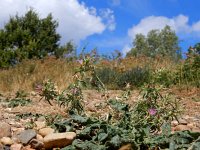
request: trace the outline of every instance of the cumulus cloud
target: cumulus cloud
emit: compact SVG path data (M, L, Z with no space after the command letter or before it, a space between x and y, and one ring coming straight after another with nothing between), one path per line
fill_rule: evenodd
M173 18L169 18L162 16L153 16L147 17L141 20L138 24L133 26L133 27L128 30L128 34L133 40L135 36L135 35L140 33L146 35L147 35L148 32L153 29L158 29L158 30L162 29L167 25L169 25L177 34L182 33L186 34L198 31L200 31L200 22L194 23L193 25L189 25L189 17L183 15L179 15Z
M19 15L23 15L31 6L40 16L41 17L45 17L51 12L55 20L56 19L59 23L58 31L62 36L62 41L65 42L71 40L75 40L73 41L77 42L84 39L89 36L95 34L100 34L105 30L108 28L110 30L114 29L113 25L114 19L113 21L114 16L113 12L110 10L105 12L105 16L107 13L107 16L102 17L96 13L96 8L92 7L88 7L83 3L81 3L77 0L25 0L27 1L21 0L0 0L0 11L1 9L0 18L0 27L3 27L6 22L8 21L9 17L15 15L17 12Z
M189 17L181 14L173 18L170 18L162 16L150 16L143 19L136 25L133 25L128 31L128 35L131 42L134 38L135 38L136 34L140 34L147 35L150 30L156 29L160 30L164 28L167 25L169 25L173 31L174 30L177 34L178 35L182 35L184 39L184 37L188 37L190 34L195 35L200 35L200 21L197 22L192 25L189 24ZM124 53L128 52L131 48L131 44L128 44L124 46L123 53Z

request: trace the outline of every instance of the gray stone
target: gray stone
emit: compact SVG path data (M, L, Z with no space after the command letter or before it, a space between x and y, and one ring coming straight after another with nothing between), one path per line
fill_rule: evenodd
M18 140L19 139L21 143L25 144L29 144L27 143L32 140L32 139L36 137L36 133L35 130L29 129L30 130L25 130L21 132L18 136Z
M35 149L42 149L44 147L44 143L36 139L32 139L30 142L31 147Z
M74 132L67 132L63 133L53 133L48 135L44 137L44 146L46 149L50 149L58 147L60 148L70 145L72 143L76 136L76 133Z
M0 123L0 138L5 137L11 137L11 126L8 124L4 122Z

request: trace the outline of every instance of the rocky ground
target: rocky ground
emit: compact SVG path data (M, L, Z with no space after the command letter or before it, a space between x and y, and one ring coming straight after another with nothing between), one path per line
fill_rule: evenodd
M49 125L49 121L45 116L54 116L58 114L64 117L68 117L65 112L65 108L60 108L56 103L52 106L43 100L40 101L41 97L32 91L29 98L33 101L32 104L25 106L20 106L13 108L9 108L8 103L5 99L6 97L10 98L14 96L12 95L6 94L0 97L0 150L23 150L46 149L54 149L64 147L72 143L72 141L77 137L75 132L58 133ZM187 90L183 91L175 90L171 90L180 101L181 106L184 110L178 121L172 121L172 132L184 130L190 130L196 132L200 132L200 91L196 89L194 90ZM108 111L103 109L104 108L99 109L95 106L102 103L101 95L93 91L84 91L84 101L86 108L87 114L92 115L96 115L104 117ZM132 94L131 99L127 102L134 103L137 99L139 92L135 90ZM116 97L121 91L109 91L111 97ZM27 116L22 116L22 114L26 114ZM122 148L119 150L123 150L123 146ZM38 116L35 114L40 114Z

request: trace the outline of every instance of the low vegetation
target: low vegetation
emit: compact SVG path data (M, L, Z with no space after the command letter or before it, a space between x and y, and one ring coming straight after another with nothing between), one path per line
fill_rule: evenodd
M70 117L66 118L58 115L54 116L45 115L48 124L55 128L58 132L75 131L78 135L71 145L62 149L65 150L116 150L126 145L129 149L148 150L156 150L161 149L180 150L184 149L195 150L200 147L200 132L183 131L171 133L171 120L177 120L181 112L179 100L171 94L165 91L166 88L171 88L176 87L180 89L184 87L188 90L191 87L198 89L200 88L200 47L199 43L190 48L185 59L181 59L180 49L178 45L178 39L174 32L167 25L162 31L152 30L146 37L143 35L137 35L132 48L124 59L119 51L114 55L112 59L99 56L96 51L86 54L83 51L80 55L76 55L75 47L71 41L62 47L58 44L60 37L56 32L57 23L50 14L45 19L40 19L35 11L31 10L24 16L11 17L9 22L0 32L0 93L17 91L15 97L7 100L9 107L16 107L31 104L31 99L28 99L24 91L36 91L32 94L39 94L41 98L40 101L44 100L50 105L58 105L65 109L65 113ZM96 90L101 93L102 103L95 105L99 109L106 108L108 114L103 117L98 114L92 115L88 114L85 108L83 90ZM133 104L128 103L131 92L136 89L141 91L137 101ZM108 90L112 89L124 91L123 93L114 98L110 98ZM37 118L41 114L31 114L19 114L18 119L31 116ZM28 124L26 128L31 128L35 125L33 121ZM43 34L46 27L50 35ZM30 24L29 19L33 19L33 24ZM41 31L35 32L38 27Z

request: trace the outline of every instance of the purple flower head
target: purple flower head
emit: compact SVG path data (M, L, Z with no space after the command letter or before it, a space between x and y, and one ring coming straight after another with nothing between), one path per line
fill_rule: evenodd
M71 90L72 94L74 94L74 95L78 93L78 88L74 88L72 89Z
M35 91L39 92L42 91L43 87L42 85L38 84L37 86L36 84Z
M76 61L78 62L78 63L82 65L83 64L83 60L81 59L80 59Z
M154 116L155 114L156 116L157 110L153 108L152 108L151 107L148 111L150 115Z

